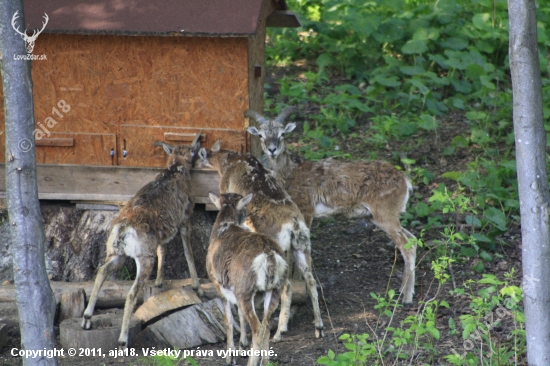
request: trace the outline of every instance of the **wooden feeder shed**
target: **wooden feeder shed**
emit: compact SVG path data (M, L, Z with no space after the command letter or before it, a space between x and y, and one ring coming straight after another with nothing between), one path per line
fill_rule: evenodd
M224 148L259 155L260 147L255 143L251 144L246 128L251 121L243 117L244 111L250 108L261 111L263 107L263 96L266 26L300 26L297 18L288 9L285 0L167 0L157 1L135 0L108 1L104 0L24 0L25 24L19 19L20 29L41 29L47 13L48 23L36 40L33 55L45 55L46 59L33 61L32 72L36 124L35 141L37 155L39 198L78 201L126 201L165 166L166 156L162 148L153 146L156 140L177 144L190 142L196 133L202 130L201 146L209 147L221 138ZM211 171L194 171L196 203L208 203L208 190L217 189L218 175ZM4 130L3 95L0 94L0 133ZM5 194L4 175L1 171L0 194ZM4 170L5 155L1 153L0 161ZM5 140L0 138L0 149L5 149Z

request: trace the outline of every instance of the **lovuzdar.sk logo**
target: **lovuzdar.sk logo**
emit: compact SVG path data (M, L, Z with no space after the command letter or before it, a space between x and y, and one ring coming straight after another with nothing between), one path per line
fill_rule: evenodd
M42 29L38 30L33 30L32 36L27 35L27 30L21 32L16 24L17 19L19 18L18 11L16 11L12 18L11 24L14 30L22 37L26 44L27 55L14 55L14 60L45 60L47 59L45 54L41 55L33 55L32 53L35 45L35 41L45 28L48 22L49 18L45 12L44 16L44 20L43 24Z

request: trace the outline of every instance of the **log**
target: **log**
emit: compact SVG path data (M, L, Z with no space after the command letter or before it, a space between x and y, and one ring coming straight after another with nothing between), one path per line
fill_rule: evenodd
M123 307L130 288L133 284L133 281L105 281L98 295L96 307L100 308ZM79 282L70 282L50 281L50 285L56 298L58 305L61 301L61 295L65 292L70 292L81 288L85 291L86 299L90 297L94 283L93 281ZM304 281L291 280L293 293L292 298L293 304L304 304L307 298L306 287ZM0 287L0 302L8 302L15 301L15 285L5 285ZM191 279L182 279L180 280L165 280L163 285L162 292L187 286L191 286ZM157 291L154 285L154 281L150 279L144 287L145 289L142 293L138 294L138 304L141 305L144 301L144 297L148 298ZM206 279L200 279L201 286L205 294L205 298L210 299L218 297L217 292L212 284Z
M60 345L66 350L73 348L78 351L82 349L91 351L100 347L104 353L118 348L118 340L122 322L123 312L118 313L97 315L92 316L92 328L88 330L82 329L81 323L81 319L74 318L63 321L60 325ZM130 321L129 330L129 344L137 335L141 329L141 322L133 316Z
M8 326L5 324L0 323L0 350L2 349L7 342L8 336Z
M78 289L65 292L62 293L60 298L60 311L59 322L62 322L64 320L74 318L81 318L85 309L86 303L86 295L84 289L78 287Z
M201 300L193 290L189 288L178 288L166 291L154 296L149 297L135 312L135 317L139 319L144 323L145 323L167 312L182 308L188 306L203 302Z
M147 333L146 337L151 344L164 345L173 348L183 349L200 346L209 343L217 343L225 341L224 311L221 299L217 298L203 303L194 305L188 308L173 313L150 325L143 332ZM239 332L238 316L234 316L234 327Z

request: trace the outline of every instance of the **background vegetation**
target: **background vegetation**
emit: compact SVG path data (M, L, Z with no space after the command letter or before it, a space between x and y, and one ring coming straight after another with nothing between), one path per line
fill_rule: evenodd
M406 170L418 188L403 219L405 225L420 228L419 244L426 250L422 260L431 266L437 285L432 299L422 299L416 314L392 325L397 293L372 294L378 303L381 319L387 317L383 339L373 334L343 335L341 339L349 352L337 354L331 351L317 362L330 365L367 365L417 361L419 347L423 350L422 362L429 364L442 356L452 365L502 364L520 364L526 351L519 272L510 267L501 279L486 271L486 264L500 259L510 243L510 233L519 227L518 200L512 118L512 97L508 58L508 22L507 1L501 0L287 0L290 9L298 13L303 26L299 29L270 29L268 33L268 68L274 72L275 79L267 84L266 114L274 114L287 105L300 106L304 131L295 147L308 159L319 159L332 156L345 159L383 158ZM441 295L451 281L454 285L449 296L468 296L471 313L449 321L448 331L464 339L455 352L442 355L436 346L441 336L435 320L438 309L450 305ZM537 11L540 60L543 86L545 129L550 130L550 3L539 1ZM441 157L452 160L459 155L469 157L445 171L430 171L428 157L414 153L427 144L438 144L442 133L454 135L440 150ZM515 331L506 342L496 344L491 334L505 319L487 322L487 317L502 308L509 312ZM479 276L456 284L452 271L452 263L468 265ZM391 145L390 154L379 156L378 151ZM465 345L476 337L475 348Z

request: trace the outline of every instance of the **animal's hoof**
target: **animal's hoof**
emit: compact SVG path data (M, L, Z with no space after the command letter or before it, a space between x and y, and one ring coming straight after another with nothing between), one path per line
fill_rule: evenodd
M119 350L121 351L125 351L127 348L127 341L123 341L119 340Z
M272 339L272 342L276 343L281 341L282 339L282 334L278 333L276 333Z
M160 288L164 287L163 286L163 282L162 281L160 282L155 282L155 287Z
M92 326L91 319L92 318L88 318L84 317L82 323L82 327L84 330L88 330L91 329L91 324Z
M324 336L324 328L322 327L320 328L316 328L315 333L316 338L323 338Z

